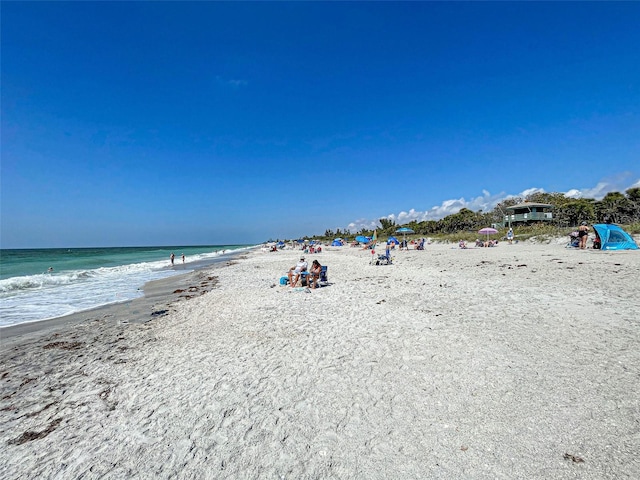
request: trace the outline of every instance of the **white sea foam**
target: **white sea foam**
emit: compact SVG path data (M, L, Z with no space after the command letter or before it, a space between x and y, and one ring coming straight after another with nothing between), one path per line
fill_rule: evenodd
M20 323L40 320L57 317L107 304L127 301L143 295L142 286L147 282L191 271L190 264L217 258L230 250L222 250L214 252L189 256L189 262L183 266L180 261L176 262L175 269L171 268L167 261L144 262L112 267L103 267L95 269L45 273L41 274L8 278L0 281L0 327Z
M176 271L162 268L166 265L138 264L86 271L65 272L58 274L44 274L12 278L0 281L0 297L2 301L0 308L0 326L4 326L24 322L56 317L110 303L125 301L142 295L141 286L149 281L185 272L184 270Z

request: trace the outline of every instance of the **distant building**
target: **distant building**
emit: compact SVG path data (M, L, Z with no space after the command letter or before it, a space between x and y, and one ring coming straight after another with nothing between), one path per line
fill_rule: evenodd
M514 205L505 208L506 212L504 216L504 224L507 226L522 224L529 224L537 222L549 222L553 220L552 205L539 203L526 202Z

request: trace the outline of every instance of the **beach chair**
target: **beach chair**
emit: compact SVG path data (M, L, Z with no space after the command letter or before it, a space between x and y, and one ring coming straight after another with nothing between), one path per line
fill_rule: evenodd
M321 270L317 285L320 286L324 286L328 285L327 266L321 266ZM302 272L301 276L302 286L310 286L312 281L310 277L309 272Z
M567 244L566 243L565 248L578 248L579 246L579 242L578 233L579 232L575 231L569 234L569 240Z
M390 256L384 255L379 255L378 254L376 262L375 260L375 265L391 265L392 263L392 259Z
M319 285L324 286L328 285L328 278L327 271L328 273L328 268L326 265L322 265L321 270L320 277L318 283Z

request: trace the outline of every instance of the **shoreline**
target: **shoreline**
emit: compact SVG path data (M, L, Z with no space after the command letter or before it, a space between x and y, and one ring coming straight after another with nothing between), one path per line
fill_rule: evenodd
M57 317L20 323L0 327L0 346L6 346L10 343L18 342L24 337L33 337L49 334L97 318L112 318L116 321L130 323L144 323L161 314L155 313L165 309L171 304L181 299L188 298L208 292L215 286L215 270L256 249L255 247L243 251L225 253L218 258L211 260L193 262L187 265L177 264L173 269L178 270L187 266L190 271L146 283L139 289L144 293L141 297L103 305Z

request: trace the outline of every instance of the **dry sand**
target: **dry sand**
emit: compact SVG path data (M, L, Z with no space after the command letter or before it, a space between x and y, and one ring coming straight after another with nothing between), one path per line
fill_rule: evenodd
M279 286L278 279L297 259L299 252L253 252L233 264L201 274L219 277L214 289L203 295L167 297L164 312L145 323L129 322L126 304L109 312L86 312L83 320L39 332L18 332L3 340L0 358L0 477L5 478L202 478L372 479L479 478L599 479L640 478L640 253L566 250L561 243L538 245L522 243L494 248L460 250L449 245L428 245L425 251L396 252L394 266L371 266L369 252L349 247L327 248L321 255L306 255L328 265L330 285L314 291Z

